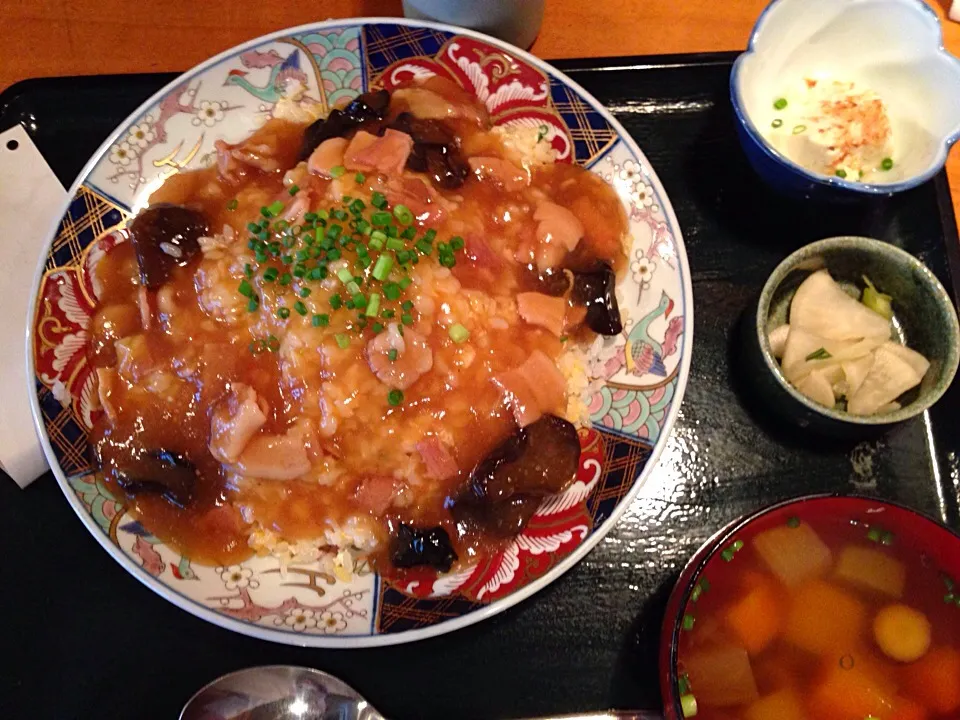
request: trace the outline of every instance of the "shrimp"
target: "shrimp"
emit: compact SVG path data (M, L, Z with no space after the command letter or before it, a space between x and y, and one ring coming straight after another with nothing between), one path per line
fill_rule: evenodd
M211 419L210 439L209 448L212 455L222 463L234 463L266 421L269 407L250 386L242 383L232 383L229 395L214 408Z
M409 387L433 367L433 354L425 338L411 328L405 328L402 335L398 323L390 323L385 331L376 336L368 343L366 351L369 367L381 382L393 388L403 390ZM391 360L391 352L395 349L394 359Z
M575 249L585 232L583 224L570 210L558 204L544 200L539 203L534 214L534 220L538 223L536 235L539 246L536 253L537 266L542 270L559 265L567 253Z

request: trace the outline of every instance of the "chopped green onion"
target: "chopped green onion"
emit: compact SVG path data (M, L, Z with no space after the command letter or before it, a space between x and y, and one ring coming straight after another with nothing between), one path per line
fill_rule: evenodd
M380 302L381 297L379 293L371 293L367 305L365 313L366 316L371 317L376 316L379 310Z
M247 230L253 234L259 233L260 227L258 223L250 222L247 226Z
M302 262L308 259L310 255L309 250L303 249L299 249L295 255L297 261Z
M321 280L325 278L327 274L327 269L324 265L319 267L316 267L310 270L308 274L308 279L316 281L317 280Z
M416 235L416 227L410 226L401 233L401 237L407 240L412 240Z
M396 283L391 282L383 284L383 292L385 297L389 300L397 300L401 294L401 287Z
M295 184L288 189L288 192L290 196L294 196L299 192L300 188Z
M326 314L313 314L311 322L314 327L326 327L329 323L329 316Z
M350 295L355 295L359 294L360 290L359 284L352 280L350 282L346 283L345 288Z
M268 218L276 217L278 215L284 210L284 203L278 200L261 209L263 215Z
M382 254L378 258L372 271L372 274L374 278L382 282L386 280L394 264L394 260L390 255Z
M350 343L349 337L341 333L336 333L335 336L335 340L338 346L342 349L344 349L348 347Z
M372 331L376 334L378 334L384 330L383 324L379 322L375 322L371 327Z
M299 294L301 298L306 298L310 296L312 292L311 288L306 287L302 287L299 293Z
M413 325L413 318L411 314L407 313L403 313L401 316L401 322L405 325Z
M362 309L366 307L368 303L366 297L360 292L355 292L352 296L351 300L355 309Z
M340 250L335 248L327 249L327 258L330 262L340 259L342 254Z
M392 217L389 212L381 211L371 213L370 221L373 225L386 226L392 226Z
M778 110L782 110L787 107L788 103L786 98L781 97L776 100L773 104L774 109Z
M821 347L806 356L805 360L823 360L831 358L832 356L825 348Z
M734 552L730 548L726 548L721 552L721 556L723 560L727 562L731 562L734 558Z
M386 242L386 249L396 251L401 250L405 247L403 241L399 239L395 238L388 238Z
M774 128L778 128L782 126L783 125L783 121L781 119L777 118L772 121L771 126Z
M385 308L387 309L382 310L380 314L380 318L390 319L395 316L395 310L389 308Z
M401 290L406 290L412 282L411 278L408 275L399 281L399 286Z
M451 339L454 342L459 344L465 342L470 336L469 330L461 324L458 323L451 326L448 331Z
M279 281L281 285L285 286L290 284L292 281L292 277L290 273L286 272L281 276Z
M298 300L294 304L294 310L302 316L306 315L308 311L305 305L302 301Z
M339 268L336 273L337 277L345 284L352 283L354 279L353 275L348 268Z
M277 337L272 334L269 334L267 340L267 349L272 352L276 352L280 348L280 343Z
M396 204L393 209L393 214L401 224L408 225L413 222L414 216L408 207L402 204Z
M690 718L695 717L698 713L698 707L696 699L694 695L689 693L681 695L680 700L682 713L684 718Z
M799 518L795 516L792 516L787 519L786 523L788 527L794 529L800 526L800 522Z
M248 281L245 279L240 282L238 289L238 292L242 295L249 298L254 296L254 291L252 287Z
M226 207L228 211L235 211L238 206L238 201L235 197L227 203Z
M841 177L839 178L843 179L847 177L847 175L846 171L842 168L839 168L841 169L836 170L836 176Z
M331 167L330 172L331 177L338 178L344 175L346 171L345 167L341 165Z
M879 292L867 276L863 276L865 286L861 299L861 303L871 310L879 314L889 320L893 318L892 301L892 296Z
M356 183L361 184L365 182L365 177L361 172L357 172L354 177Z
M439 254L439 263L444 267L451 268L456 265L456 260L453 254L450 252Z
M266 262L267 258L267 254L261 250L257 250L255 254L255 258L258 263L262 263Z
M290 309L285 307L281 307L277 309L276 314L280 319L285 319L289 318L290 314Z
M307 267L303 264L297 264L294 269L293 273L294 277L299 278L303 278L307 273Z
M345 211L340 209L336 209L331 211L330 215L335 219L342 222L349 220L349 214Z
M797 135L802 133L806 131L807 127L806 125L800 124L793 127L792 134Z
M330 297L329 302L332 309L336 310L340 308L342 304L342 299L340 295L334 295Z
M263 278L266 282L271 282L275 281L279 273L276 267L270 267L264 271Z
M315 222L318 218L317 213L311 212L307 212L303 217L304 221L310 223Z
M403 392L397 389L392 389L388 394L388 403L392 406L398 406L402 403L403 399Z
M355 214L358 214L364 210L366 206L364 202L359 199L355 199L349 206L350 211Z
M389 238L399 238L399 232L397 227L391 224L384 227L384 231Z
M282 263L288 265L293 263L294 259L293 255L287 254L283 254L280 259Z
M337 224L331 224L327 230L326 235L329 238L335 240L341 236L343 227Z
M406 300L401 304L401 308L406 311L408 311L412 309L414 304L411 300Z
M424 235L423 239L429 243L432 243L436 237L437 231L433 229L428 229Z
M252 265L249 263L245 263L244 268L244 273L247 278L252 278L254 271Z
M259 299L255 296L248 300L247 308L249 312L255 312L259 307Z
M429 255L432 250L432 245L424 239L420 239L415 245L416 249L423 255Z
M682 629L688 631L692 630L695 624L695 619L692 615L686 614L682 617L681 625Z
M412 257L416 257L415 254L408 250L403 249L396 252L396 259L398 263L402 265L408 263Z
M377 191L374 191L371 196L371 204L375 207L381 210L387 206L387 200L384 194Z
M889 157L887 157L882 160L881 165L881 170L888 171L892 169L894 165L894 161Z
M392 362L396 360L399 354L397 349L393 348L388 351L388 359Z
M465 242L463 238L459 236L454 236L450 241L450 247L452 251L457 251L463 249L465 245Z

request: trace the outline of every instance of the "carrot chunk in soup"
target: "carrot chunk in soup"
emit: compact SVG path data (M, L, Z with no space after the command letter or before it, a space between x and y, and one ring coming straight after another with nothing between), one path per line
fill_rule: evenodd
M950 647L939 647L931 650L921 659L904 667L904 693L916 701L927 706L935 713L953 713L960 710L960 652Z
M847 546L841 550L834 573L836 577L854 585L878 591L898 599L902 597L906 578L906 568L902 563L881 551L858 546Z
M871 672L864 662L854 662L850 668L833 660L822 681L813 688L808 707L810 717L819 720L865 720L870 717L879 718L888 718L893 708L893 694L892 689L880 673Z
M893 699L893 707L888 720L927 720L929 716L927 709L921 705L910 700L900 697Z
M797 692L791 688L785 688L761 698L749 706L744 713L745 720L806 720L806 716L801 698Z
M723 615L726 626L737 638L751 655L759 654L776 638L782 625L783 611L779 595L772 579L758 573L750 573L744 579L745 593L742 597L727 608Z
M683 670L687 673L692 690L700 705L720 707L742 705L755 701L759 696L749 657L746 650L742 647L730 644L699 649L690 653L684 660Z
M805 650L819 654L833 650L847 651L858 646L863 638L867 620L866 609L863 603L853 595L822 580L813 580L799 587L792 595L784 630L784 636L790 642Z
M830 549L810 526L804 522L795 527L785 526L772 528L758 534L753 540L753 546L769 569L786 585L795 586L806 580L825 574L831 565L832 557Z

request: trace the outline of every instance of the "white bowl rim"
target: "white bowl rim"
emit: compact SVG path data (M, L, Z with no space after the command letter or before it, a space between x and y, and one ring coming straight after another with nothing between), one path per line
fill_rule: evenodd
M746 50L737 57L731 70L730 95L733 108L738 120L768 158L801 175L814 184L853 192L865 195L889 195L917 187L934 177L945 165L950 149L960 137L960 126L940 141L938 151L926 170L905 180L895 183L864 183L816 173L800 165L772 147L760 132L745 109L740 84L740 72L742 64L748 57L758 52L755 46L762 32L768 14L776 7L792 0L772 0L761 13L753 27ZM935 11L922 0L897 0L904 4L910 4L928 16L937 32L937 45L936 52L960 67L960 59L948 52L944 46L942 25Z
M677 372L677 384L673 402L663 421L660 434L642 471L608 518L547 573L503 598L461 616L422 628L394 633L347 636L292 634L245 622L216 612L181 594L148 573L108 539L81 503L60 466L47 435L37 394L31 385L29 391L34 427L49 465L70 505L90 533L115 561L143 585L177 607L216 626L248 636L288 645L332 649L353 649L399 645L443 635L473 625L509 609L540 591L570 570L606 536L630 505L657 465L679 413L689 377L693 351L694 307L689 264L680 226L669 198L652 165L632 137L615 117L590 93L564 73L526 51L479 32L447 24L401 18L376 16L324 20L278 30L229 48L182 73L154 93L117 125L78 173L46 234L47 239L35 273L25 332L27 376L31 380L36 377L33 342L33 333L39 290L49 250L61 221L89 173L123 130L147 111L158 99L184 81L243 51L286 36L311 30L385 24L432 29L476 39L500 48L562 82L577 92L616 131L618 139L651 170L651 179L664 195L663 211L672 228L684 301L683 349Z

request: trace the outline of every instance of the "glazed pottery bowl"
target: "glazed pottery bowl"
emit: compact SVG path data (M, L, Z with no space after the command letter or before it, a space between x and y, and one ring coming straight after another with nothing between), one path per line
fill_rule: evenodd
M736 60L731 74L730 89L741 144L751 164L765 181L785 194L824 200L843 200L865 195L886 195L906 190L927 181L944 166L950 147L960 135L960 62L943 49L941 30L936 14L922 0L774 0L761 15L753 30L747 51ZM812 75L852 81L877 92L889 110L897 164L888 182L862 182L816 173L799 165L772 146L762 132L771 124L770 105L789 87Z
M72 187L38 272L29 344L35 422L48 459L70 505L98 543L137 580L186 611L228 629L268 640L309 646L352 647L401 643L449 632L487 618L532 595L575 565L615 524L657 462L678 411L690 365L693 321L690 275L678 224L668 199L648 160L615 119L577 84L533 56L488 37L448 26L394 19L353 19L318 23L273 33L222 53L174 80L125 120L93 156ZM592 425L580 431L581 453L578 476L567 491L544 502L522 533L500 550L478 557L445 575L412 572L387 576L362 563L350 577L335 577L314 562L294 562L281 569L274 557L253 557L230 567L201 566L161 539L106 487L91 461L90 434L100 415L96 375L87 359L86 344L99 292L93 277L98 263L118 243L127 241L123 228L168 176L215 163L215 142L238 143L270 119L280 104L319 103L328 112L371 88L393 89L412 79L433 76L456 82L485 105L494 126L537 128L562 162L580 165L611 183L629 220L631 269L618 285L626 325L623 335L596 342L587 353L592 373L601 379L588 405Z
M820 523L852 524L862 531L864 548L894 542L905 546L921 568L932 592L945 592L952 602L953 580L960 572L960 536L924 514L895 503L861 496L813 495L785 501L734 520L706 541L684 567L669 597L661 631L659 662L665 720L682 720L681 687L678 669L678 649L682 634L691 630L691 617L695 630L699 601L709 595L712 585L711 580L729 573L740 552L752 552L750 540L757 533L778 526L793 526L797 523L816 517ZM702 604L699 613L705 612Z
M756 385L758 401L770 405L800 425L826 431L842 430L849 425L864 427L888 425L919 415L939 399L952 383L960 358L960 328L952 300L931 271L912 255L886 242L863 237L845 236L821 240L797 250L778 265L765 283L746 332L746 358ZM852 293L865 275L883 292L893 297L893 338L923 354L931 364L919 387L905 394L901 408L892 412L868 416L854 415L818 404L802 394L788 382L771 350L767 334L787 321L790 303L799 285L813 272L825 267L837 282Z

